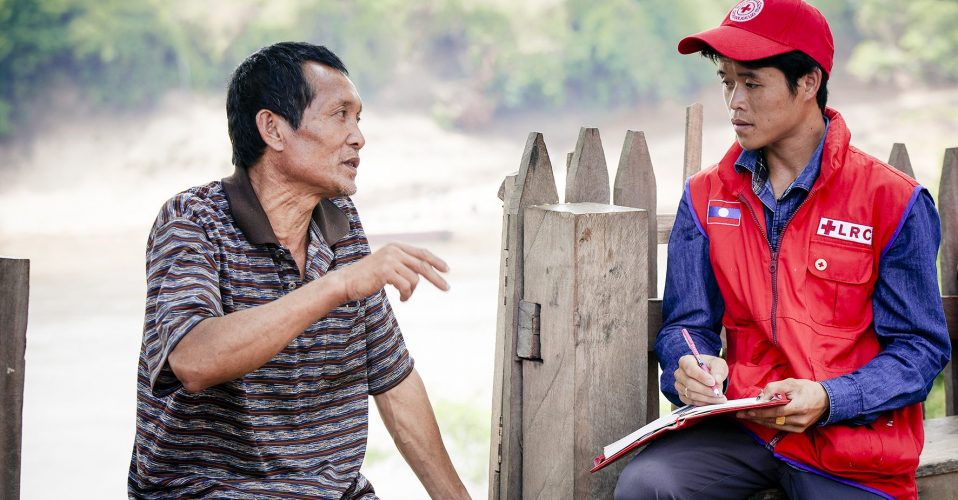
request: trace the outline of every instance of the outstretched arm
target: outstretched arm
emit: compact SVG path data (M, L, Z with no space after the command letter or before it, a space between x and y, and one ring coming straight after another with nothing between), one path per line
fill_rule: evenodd
M311 324L344 302L361 299L389 285L398 289L402 300L406 300L414 291L421 276L425 278L440 289L447 290L448 285L438 272L449 269L443 261L426 250L401 244L390 244L354 264L332 272L275 301L260 306L202 320L182 338L169 355L170 367L187 391L194 392L240 377L257 369L268 361Z
M415 369L401 383L384 393L374 396L381 417L403 457L413 470L431 497L446 499L464 499L470 497L451 462L443 443L427 393L420 377Z

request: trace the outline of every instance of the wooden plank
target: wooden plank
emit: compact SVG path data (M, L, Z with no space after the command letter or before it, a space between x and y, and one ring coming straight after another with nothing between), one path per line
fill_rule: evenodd
M574 372L575 350L571 340L574 336L573 319L560 312L572 308L576 276L573 264L569 262L573 251L574 221L555 216L558 212L548 211L546 206L527 209L525 243L525 300L540 304L540 354L543 362L525 362L523 368L523 430L524 438L522 498L571 498L574 485L574 416L572 409L574 402Z
M657 222L657 242L660 244L667 244L674 224L675 214L660 214L656 216Z
M654 347L655 339L662 324L662 299L658 298L654 299L649 299L648 313L649 315L648 325L649 345L649 351L654 353Z
M26 332L28 312L29 286L29 259L0 258L0 371L0 435L0 498L15 499L20 498L20 485L22 417L25 361Z
M657 297L657 259L658 231L656 181L647 141L643 132L628 130L625 138L613 186L613 204L647 210L649 223L648 230L648 297ZM658 401L659 397L658 384L654 382L649 384L646 391L647 407L646 423L658 418ZM648 370L647 378L652 382L658 379L657 363L647 362ZM654 344L654 337L647 337L646 341L650 346Z
M953 500L958 498L958 474L953 473L949 474L920 477L917 482L918 492L918 496L920 500Z
M940 260L942 295L958 295L958 148L949 148L945 153L937 202L940 215L942 228L941 261Z
M590 202L609 204L611 197L607 165L598 129L582 127L580 131L566 181L565 202L570 203Z
M683 179L687 179L701 170L702 162L703 118L703 106L699 103L695 103L686 108L685 148L683 170Z
M958 394L956 394L956 380L958 380L958 371L956 371L956 360L958 360L958 296L951 295L942 297L943 306L951 343L951 360L946 366L944 370L946 415L952 416L956 414L954 409L956 400L958 400Z
M500 273L500 296L496 343L492 422L492 438L490 444L490 470L489 499L502 499L521 498L522 474L522 371L521 363L516 355L518 304L521 298L523 278L523 254L524 208L534 205L558 203L558 197L548 153L541 133L529 133L519 169L514 181L504 183L502 195L504 200L503 239Z
M646 210L649 214L648 248L653 249L657 248L656 183L655 176L647 143L643 132L629 130L626 135L615 177L613 193L613 201L615 205ZM648 251L649 264L648 285L649 297L655 297L657 293L657 252Z
M662 300L650 298L648 302L648 325L647 334L648 342L647 367L648 375L647 373L648 386L646 394L647 404L647 423L659 417L659 405L660 395L659 364L655 350L655 341L662 322Z
M916 477L920 477L950 473L958 473L958 416L953 416L924 420L925 432L925 443L920 457L919 466L916 473Z
M925 442L916 473L919 495L922 500L951 500L958 497L958 417L952 416L933 419L925 421Z
M937 202L941 221L942 237L940 251L941 289L943 295L958 295L958 148L949 148L945 152ZM953 352L952 361L945 367L945 392L946 400L945 407L946 415L958 415L958 367L953 343Z
M593 457L601 452L601 447L634 430L646 411L644 398L628 397L646 391L646 344L635 342L635 332L648 330L642 305L647 303L646 241L647 211L601 204L581 203L527 208L525 300L541 304L540 332L542 362L526 362L523 368L524 498L610 498L624 461L596 474L589 474Z
M504 203L500 256L499 297L497 303L497 323L494 362L493 396L491 420L491 432L489 462L489 500L499 500L505 487L501 482L501 461L503 430L503 410L509 408L508 401L504 399L503 383L507 379L511 381L511 370L506 376L506 371L509 367L507 343L509 330L507 323L509 319L506 311L512 295L508 278L511 265L509 258L510 235L514 232L514 224ZM511 198L518 172L504 178L499 190L499 198L504 201Z
M948 327L950 339L952 340L953 348L955 345L955 341L958 341L958 296L942 296L943 307L944 309L946 321Z
M914 178L914 171L905 144L901 143L894 143L889 158L888 163L892 166L911 177Z

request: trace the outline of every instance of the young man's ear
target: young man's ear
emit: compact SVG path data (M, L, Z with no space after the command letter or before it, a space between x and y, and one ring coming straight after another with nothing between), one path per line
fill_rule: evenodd
M803 98L807 99L816 100L818 91L822 84L823 76L820 68L816 68L799 78L799 89Z
M266 146L276 151L283 151L285 147L285 142L283 134L284 126L285 122L283 118L266 109L261 109L256 115L255 119L258 131Z

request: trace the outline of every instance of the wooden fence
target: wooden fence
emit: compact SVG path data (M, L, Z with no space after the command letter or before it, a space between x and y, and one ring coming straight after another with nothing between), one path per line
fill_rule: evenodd
M22 417L27 317L29 282L29 261L22 259L10 259L0 257L0 498L14 500L19 498Z
M498 194L504 206L489 475L489 499L496 500L527 498L610 498L625 459L593 475L588 472L599 449L658 417L659 393L654 340L661 323L661 300L657 298L657 245L667 243L675 215L656 215L656 181L644 133L627 131L612 189L598 129L582 127L574 152L566 156L567 177L564 203L560 204L550 160L541 133L529 134L518 172L505 178ZM958 271L958 148L947 149L937 202L942 221L941 283L955 358L955 340L958 333ZM923 498L958 498L957 417L929 423L919 476ZM701 170L702 105L696 104L687 108L684 179ZM956 415L956 364L946 367L946 415ZM914 176L905 145L895 143L888 163Z

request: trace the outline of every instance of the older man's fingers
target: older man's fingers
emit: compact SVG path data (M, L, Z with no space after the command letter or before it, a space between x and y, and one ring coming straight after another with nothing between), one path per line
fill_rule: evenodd
M400 243L395 244L406 253L426 262L431 266L441 272L448 272L449 270L448 264L445 261L426 249Z

